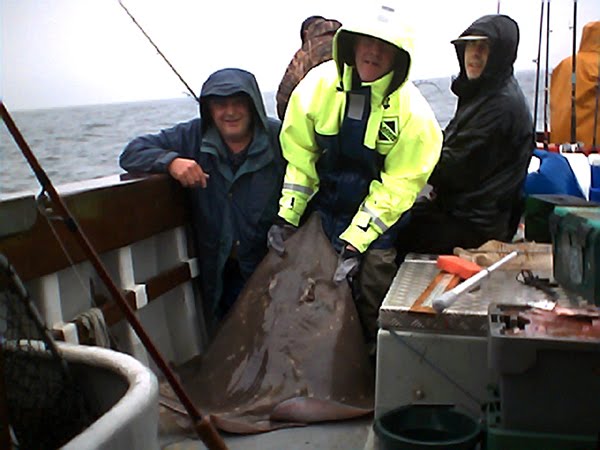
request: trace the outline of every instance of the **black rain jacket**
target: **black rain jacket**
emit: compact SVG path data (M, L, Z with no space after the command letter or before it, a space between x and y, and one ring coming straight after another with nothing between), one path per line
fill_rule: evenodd
M510 17L502 15L487 15L476 21L460 35L485 35L489 38L490 52L486 66L479 79L471 80L467 78L464 63L465 44L461 41L454 41L461 72L452 84L452 91L459 97L455 115L444 131L444 141L440 159L429 180L437 195L434 201L447 213L468 223L488 239L510 240L516 230L523 208L522 191L534 145L534 130L530 111L523 94L513 74L513 64L516 58L519 39L518 25Z

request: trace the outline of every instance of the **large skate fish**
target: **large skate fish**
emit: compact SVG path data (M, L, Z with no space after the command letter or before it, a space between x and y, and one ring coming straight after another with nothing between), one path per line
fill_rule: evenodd
M205 354L187 363L178 370L182 381L191 398L203 414L210 414L217 428L234 433L254 433L324 421L348 419L371 413L373 406L373 369L369 361L358 317L348 283L335 284L332 280L337 261L337 255L322 230L320 219L316 214L286 242L286 253L281 257L271 250L250 279Z

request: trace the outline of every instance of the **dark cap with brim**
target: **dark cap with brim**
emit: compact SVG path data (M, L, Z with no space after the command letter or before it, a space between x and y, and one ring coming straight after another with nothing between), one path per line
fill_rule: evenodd
M456 44L456 43L473 41L486 40L488 39L488 37L483 35L465 35L451 41L452 44Z

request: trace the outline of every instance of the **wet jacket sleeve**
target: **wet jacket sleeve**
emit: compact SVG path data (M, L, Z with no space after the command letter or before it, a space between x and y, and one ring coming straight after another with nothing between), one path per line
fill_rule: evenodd
M314 115L311 108L311 103L315 104L319 96L319 86L316 90L316 95L300 95L303 86L302 82L291 96L282 127L280 138L283 156L288 162L286 169L280 202L279 216L293 225L298 226L308 202L317 191L319 186L319 178L316 168L316 163L320 155L320 151L317 145L315 137Z
M478 111L476 115L465 125L453 131L451 135L446 136L439 161L430 178L429 183L438 191L459 191L472 190L480 186L482 180L487 179L504 159L511 154L511 150L505 148L497 142L500 141L506 143L511 141L506 137L512 120L510 112L510 102L508 98L497 98Z
M140 172L165 173L170 163L177 157L190 157L199 146L200 140L200 119L195 119L191 121L179 124L171 128L162 130L158 133L145 135L135 138L128 144L120 155L119 162L122 168L130 172Z
M381 172L381 180L372 180L368 194L349 226L339 237L343 240L350 243L361 252L365 251L373 241L395 224L402 214L412 206L418 194L424 187L439 157L442 141L442 134L436 119L430 109L420 102L414 102L413 109L403 124L399 139L385 158L384 166Z

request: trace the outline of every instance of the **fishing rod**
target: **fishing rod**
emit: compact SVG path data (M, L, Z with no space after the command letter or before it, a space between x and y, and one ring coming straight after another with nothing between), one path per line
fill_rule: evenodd
M200 104L200 99L196 95L189 85L185 81L183 78L160 50L150 37L141 26L130 12L125 6L122 2L122 0L118 0L119 4L124 10L134 23L139 29L158 53L168 65L175 74L184 85L193 98Z
M539 31L538 46L536 64L536 75L534 105L534 118L533 122L534 126L534 134L537 130L537 119L539 99L539 80L541 60L541 55L542 37L543 27L544 5L545 0L541 0L540 22L539 27Z
M593 142L592 140L592 151L595 152L597 151L597 139L598 117L599 102L600 92L600 53L598 53L598 72L596 86L595 106L594 117Z
M42 187L42 193L47 193L58 213L62 218L68 230L73 233L82 249L92 264L99 276L154 361L166 378L189 415L193 423L196 433L210 450L227 450L225 443L206 415L202 416L196 408L187 394L171 368L159 352L146 332L121 291L116 285L87 237L56 190L14 122L12 118L1 99L0 100L0 114L14 140L28 162Z
M545 67L544 94L544 132L543 139L544 149L548 152L549 136L548 124L549 82L548 74L549 70L549 47L550 25L550 0L546 0L547 1L546 30L546 44Z
M576 34L577 12L577 0L573 0L573 28L572 51L572 63L571 86L571 112L570 135L570 143L574 145L577 141L576 134L576 58Z

